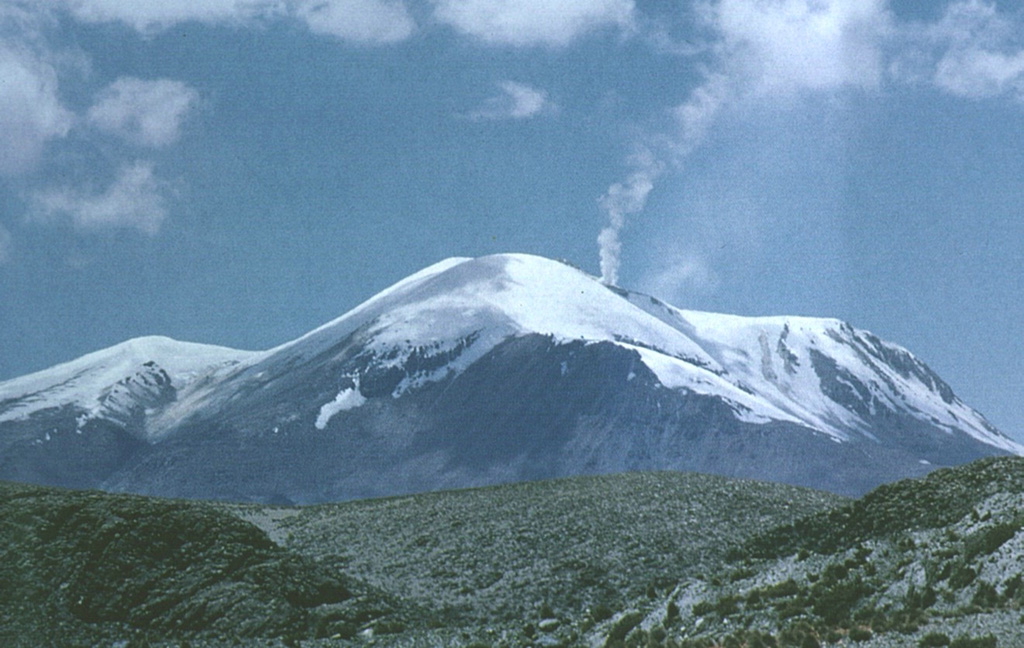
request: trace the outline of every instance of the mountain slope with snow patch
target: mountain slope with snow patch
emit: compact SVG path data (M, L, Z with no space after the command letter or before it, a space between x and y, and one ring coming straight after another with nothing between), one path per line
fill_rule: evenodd
M132 339L114 346L48 369L0 383L0 423L27 418L40 411L73 406L97 415L107 413L124 414L138 402L149 401L170 390L181 388L207 372L235 364L251 356L250 352L208 345L180 342L159 335Z
M66 456L46 454L46 438L66 434L70 413L81 438L84 421L101 427L121 457L98 484L111 489L186 496L304 502L390 494L575 474L659 469L692 470L776 480L854 494L886 481L992 454L1022 454L1024 450L956 397L948 385L908 351L837 320L793 317L750 318L680 310L650 297L609 286L566 264L524 254L444 260L402 281L314 331L268 351L253 353L187 345L157 338L133 341L0 387L0 473L31 474L41 482ZM139 443L126 445L120 433Z

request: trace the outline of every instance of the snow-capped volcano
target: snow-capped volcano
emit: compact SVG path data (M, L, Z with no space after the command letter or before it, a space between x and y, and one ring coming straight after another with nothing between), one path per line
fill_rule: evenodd
M96 429L116 438L120 462L93 484L115 489L188 496L305 501L346 498L592 472L652 469L687 469L780 480L856 493L884 481L990 454L1024 453L1023 448L996 430L910 352L837 320L794 317L749 318L681 310L647 296L611 287L566 264L523 254L445 260L405 279L337 319L296 340L264 352L241 352L153 338L132 341L34 375L0 384L0 476L52 482L53 457L69 460L58 439L74 433L77 448Z

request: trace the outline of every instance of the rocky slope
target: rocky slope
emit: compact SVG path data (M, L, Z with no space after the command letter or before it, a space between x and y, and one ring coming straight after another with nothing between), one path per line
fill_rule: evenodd
M967 466L935 472L923 479L902 481L879 488L863 498L758 535L730 551L729 562L701 577L683 580L671 594L653 603L637 601L591 635L593 642L639 646L863 646L867 648L948 646L987 648L1024 645L1024 513L1024 461L1018 458L985 459ZM615 624L625 618L633 625L615 638Z

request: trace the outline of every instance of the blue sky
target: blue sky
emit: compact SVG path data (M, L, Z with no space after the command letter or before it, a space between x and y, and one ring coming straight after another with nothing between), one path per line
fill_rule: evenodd
M442 258L514 251L563 258L629 288L651 292L681 307L752 315L785 314L839 317L912 349L1005 432L1024 439L1024 284L1024 11L1019 2L961 0L945 3L872 0L561 0L0 0L0 380L45 367L135 336L151 334L252 349L275 346L339 315L392 282Z

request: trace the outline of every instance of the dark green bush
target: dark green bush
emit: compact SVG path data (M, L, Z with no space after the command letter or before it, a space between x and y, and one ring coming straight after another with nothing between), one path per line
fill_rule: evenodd
M918 644L919 648L933 648L947 646L950 644L950 638L945 634L938 632L933 632L925 635L921 638Z
M613 624L608 636L609 640L623 640L631 630L640 624L644 617L643 613L636 611L625 614Z
M997 640L993 635L989 634L981 637L962 636L955 639L950 643L950 648L996 648L997 644Z
M747 648L774 648L778 645L775 639L770 633L762 632L754 630L756 631L751 631L747 639Z
M715 605L709 601L704 600L699 602L692 606L692 612L694 616L704 616L714 611Z
M834 563L827 566L821 575L821 580L826 583L836 582L845 578L848 574L848 569L845 565Z
M811 635L806 635L800 645L800 648L821 648L821 645L817 638Z
M1021 591L1020 587L1022 583L1022 575L1018 573L1004 583L1004 594L1007 599L1012 599Z
M931 608L937 601L937 594L934 588L929 585L921 592L919 603L919 607L924 608Z
M954 567L949 579L949 586L953 589L960 589L972 583L977 577L977 572L972 568L962 563Z
M676 602L673 600L667 604L665 620L665 624L671 624L680 618L680 610Z
M871 593L871 589L860 580L856 578L854 581L836 584L830 587L816 586L812 597L813 601L812 612L820 617L828 623L836 623L844 619L848 618L854 606L864 597Z
M735 582L754 576L756 572L752 569L748 568L742 568L735 570L729 575L729 579L731 582Z
M972 599L971 603L982 608L991 608L997 606L1000 601L1000 597L994 585L983 581L978 584L977 589Z
M598 622L604 621L612 617L614 613L610 607L602 603L594 606L590 613L590 616L593 621Z
M801 589L793 579L789 579L773 586L769 587L764 590L764 595L770 598L778 598L796 595Z
M820 647L820 643L812 627L807 622L800 622L786 628L780 633L779 640L779 645L783 648L816 648Z
M781 618L787 618L805 613L806 609L810 604L807 598L799 594L791 599L783 600L775 604L774 608Z
M661 626L656 626L650 630L649 635L649 639L651 643L655 643L660 644L667 636L667 631Z
M680 648L714 648L715 642L707 638L697 638L695 639L685 639L680 644Z
M873 635L870 629L859 627L855 627L850 629L848 637L854 641L865 641L871 639Z
M739 611L738 602L738 598L734 596L724 596L717 601L714 607L714 611L718 614L723 617L735 614Z
M997 524L977 532L966 538L964 553L968 560L980 555L988 555L994 552L1014 536L1021 526L1018 521Z

